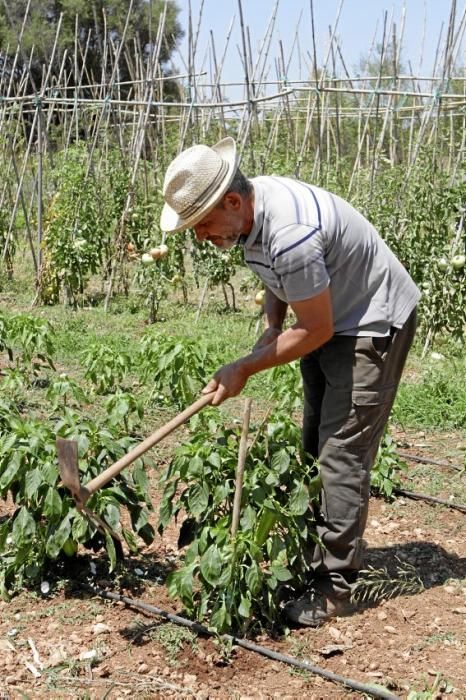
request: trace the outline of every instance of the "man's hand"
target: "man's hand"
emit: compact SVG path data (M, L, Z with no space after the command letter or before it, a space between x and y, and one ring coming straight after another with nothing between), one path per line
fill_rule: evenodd
M221 367L202 391L203 394L209 393L216 390L216 393L212 401L212 405L217 406L228 398L238 395L244 387L249 377L240 360Z

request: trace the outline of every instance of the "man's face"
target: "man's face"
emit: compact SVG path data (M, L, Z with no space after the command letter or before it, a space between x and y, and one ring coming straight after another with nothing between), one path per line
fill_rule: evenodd
M199 242L208 241L217 247L225 250L231 248L237 243L239 236L243 233L241 220L237 213L221 208L215 208L203 219L193 227L195 232L196 238Z
M245 233L248 234L252 225L252 219L250 222L245 214L247 205L237 193L228 193L220 204L212 210L198 223L193 227L196 237L199 242L208 241L217 247L224 250L231 248L236 244L240 236Z

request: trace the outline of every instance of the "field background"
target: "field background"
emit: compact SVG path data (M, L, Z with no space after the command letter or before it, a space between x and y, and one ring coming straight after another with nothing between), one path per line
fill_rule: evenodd
M57 6L44 24L44 3L7 3L0 26L0 147L4 172L0 185L0 499L0 693L7 697L202 697L354 697L356 693L313 672L299 670L98 597L93 586L149 602L164 610L186 614L182 600L168 596L167 574L183 564L184 549L178 547L180 519L156 534L162 491L159 478L178 450L197 438L201 426L185 426L158 446L115 485L103 490L91 504L109 526L124 533L124 557L82 519L58 481L55 435L79 438L82 476L92 476L191 402L217 367L249 351L261 327L261 308L254 301L260 285L242 264L241 250L224 253L196 244L190 234L164 237L158 227L165 167L179 150L197 142L213 143L227 134L236 137L246 174L270 173L298 177L328 188L347 198L373 221L422 289L419 331L403 379L379 461L367 531L365 590L372 603L353 616L316 630L275 630L263 622L245 631L259 644L375 688L371 692L415 699L466 695L464 656L466 633L465 503L466 396L465 147L466 92L462 54L465 13L452 1L448 25L434 38L438 45L432 76L417 76L403 54L403 27L386 12L358 70L348 67L340 47L338 21L330 29L326 56L317 57L315 33L308 51L280 43L272 10L259 47L252 50L245 6L237 4L242 72L240 98L223 79L223 57L230 38L211 35L207 52L201 55L196 36L204 17L191 15L183 28L174 3L115 3L106 10ZM301 408L297 367L281 374L266 373L250 380L244 394L253 398L250 442L278 405L299 423ZM208 414L219 427L238 431L242 419L243 396ZM293 81L286 68L301 55L304 75ZM440 503L416 500L400 490L440 499ZM184 29L186 56L178 50Z

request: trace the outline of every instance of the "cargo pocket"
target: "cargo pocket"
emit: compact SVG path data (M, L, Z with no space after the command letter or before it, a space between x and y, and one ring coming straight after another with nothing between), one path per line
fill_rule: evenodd
M388 417L392 403L395 387L381 390L355 390L347 392L332 392L332 398L334 402L331 420L322 425L322 431L321 435L324 440L338 445L343 448L351 446L359 447L370 446L375 436L377 436L383 428Z

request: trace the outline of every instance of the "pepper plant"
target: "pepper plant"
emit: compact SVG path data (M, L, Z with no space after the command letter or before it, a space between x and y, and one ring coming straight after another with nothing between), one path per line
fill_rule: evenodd
M34 584L58 557L75 554L79 545L95 548L106 547L112 570L116 563L115 543L107 534L103 538L94 525L77 510L73 499L67 490L60 486L55 441L57 436L77 440L80 474L82 481L90 480L128 451L135 442L129 437L119 437L119 431L105 423L86 418L68 407L64 407L62 416L57 422L34 419L20 413L16 404L0 396L0 498L6 499L9 493L13 503L13 514L0 522L0 596L5 598L25 585ZM130 473L122 473L106 487L92 496L87 505L114 530L119 531L132 551L137 552L136 533L146 544L152 541L155 532L149 522L149 514L152 508L148 493L148 482L143 465L140 460ZM129 510L131 528L121 524L121 508Z
M217 354L211 346L204 342L188 338L164 335L148 330L141 339L138 367L141 381L150 388L149 401L157 401L165 403L173 403L180 407L192 402L202 387L207 383L217 365Z
M167 583L170 594L181 599L188 613L201 621L206 620L219 632L229 629L243 631L256 621L274 624L277 620L282 584L288 583L301 590L306 586L309 573L309 558L313 548L310 543L317 540L314 530L313 505L320 491L320 479L316 466L302 451L300 430L287 413L277 412L270 417L266 430L257 436L247 455L242 496L240 525L237 537L231 538L232 507L240 432L236 427L225 427L214 410L206 410L191 420L191 439L178 449L175 456L161 477L163 492L159 517L159 532L163 532L171 520L182 514L186 515L180 534L180 543L188 545L182 566L170 574Z

